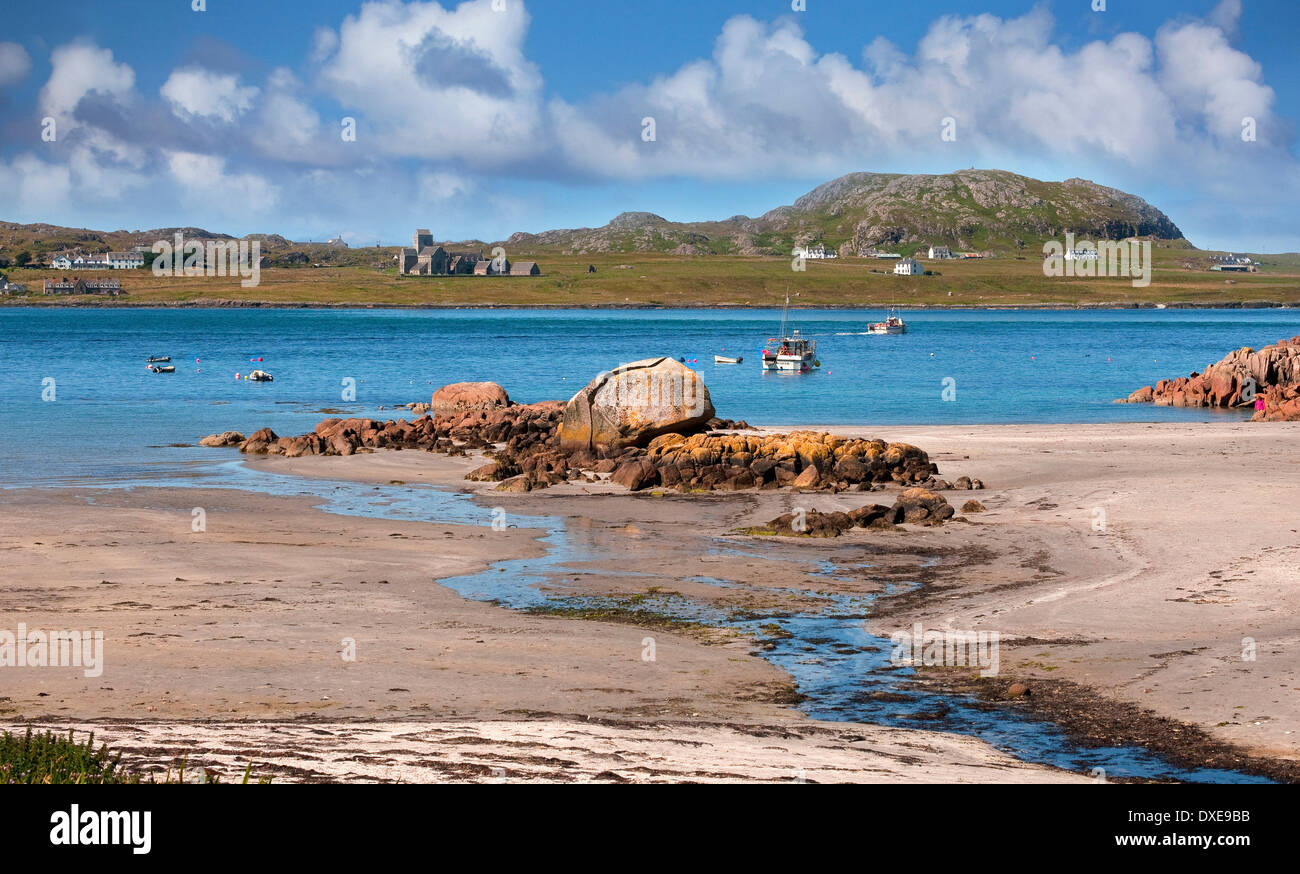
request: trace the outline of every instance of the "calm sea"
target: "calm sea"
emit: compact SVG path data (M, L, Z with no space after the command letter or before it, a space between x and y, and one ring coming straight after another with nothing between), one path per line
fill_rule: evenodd
M860 334L883 311L797 311L797 328L819 342L820 371L804 377L761 373L758 352L779 327L780 312L771 310L453 310L62 309L0 308L0 399L4 412L2 485L90 483L204 471L230 456L193 446L206 433L270 426L280 433L302 433L331 413L381 415L378 406L428 399L433 387L459 380L497 380L520 402L569 397L599 371L656 354L684 358L701 373L720 415L760 424L934 424L1224 420L1239 414L1113 404L1113 399L1160 378L1197 371L1241 345L1261 346L1300 333L1300 315L1292 310L931 311L905 313L910 331L901 337ZM146 357L170 354L176 374L147 372ZM235 379L256 366L275 375L273 384ZM714 365L714 353L745 358L739 366ZM345 380L355 380L355 400L344 400Z

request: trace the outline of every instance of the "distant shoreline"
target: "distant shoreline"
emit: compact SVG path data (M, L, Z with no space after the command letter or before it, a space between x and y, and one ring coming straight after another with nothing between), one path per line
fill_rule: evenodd
M76 302L0 300L0 308L65 309L334 309L345 310L368 309L425 310L762 310L780 309L777 305L769 306L719 303L666 305L645 303L552 304L432 303L405 304L401 303L378 303L368 304L346 303L215 300L172 302L136 302L130 301ZM1145 301L1121 304L1113 302L1066 305L1042 303L964 305L960 304L912 304L900 308L908 311L929 310L939 311L1020 310L1056 311L1159 309L1233 310L1238 309L1300 309L1300 300L1288 301L1159 302ZM792 304L792 310L862 310L883 309L882 304Z

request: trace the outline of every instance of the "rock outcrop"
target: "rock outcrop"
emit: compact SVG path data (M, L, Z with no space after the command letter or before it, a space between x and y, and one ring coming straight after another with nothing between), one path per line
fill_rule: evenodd
M330 418L319 422L311 433L284 438L265 427L245 439L235 431L205 438L205 445L236 445L247 454L347 456L382 449L412 449L463 456L479 450L488 460L465 475L468 481L495 482L505 491L528 491L571 481L595 482L604 478L631 491L658 488L689 492L790 488L809 491L874 491L895 483L907 488L982 488L983 484L963 477L953 485L937 478L938 469L921 449L908 444L801 431L784 434L735 433L747 424L716 418L706 390L693 372L668 359L652 359L630 366L629 386L640 376L666 375L669 380L694 380L700 409L679 401L648 407L650 414L633 413L607 403L608 373L567 402L512 404L494 383L464 384L434 393L435 407L441 398L443 412L412 419Z
M559 441L561 450L605 450L644 445L659 435L694 431L714 417L715 411L707 389L696 372L667 356L634 362L599 375L570 399L561 418Z
M240 432L228 430L219 434L214 434L203 437L200 441L200 445L207 447L217 447L234 446L243 442L245 438Z
M1257 350L1244 346L1200 372L1170 380L1163 380L1135 391L1122 401L1181 407L1256 408L1252 420L1289 421L1300 420L1300 335ZM1263 400L1263 410L1257 410L1257 400Z
M922 488L908 488L901 493L893 506L875 504L858 508L847 513L839 511L823 512L814 509L784 514L768 522L765 529L748 529L749 533L784 536L837 537L855 527L878 529L891 529L900 524L917 524L927 527L938 526L953 517L955 511L943 496Z
M472 410L492 410L511 406L511 402L505 389L495 382L463 382L446 385L436 390L431 397L431 410L435 416Z
M704 489L746 487L773 488L787 486L802 489L839 491L854 487L861 489L875 483L919 483L930 479L937 471L925 452L912 445L875 440L853 439L820 432L797 431L786 434L745 435L731 434L660 435L645 448L647 456L658 469L662 485Z

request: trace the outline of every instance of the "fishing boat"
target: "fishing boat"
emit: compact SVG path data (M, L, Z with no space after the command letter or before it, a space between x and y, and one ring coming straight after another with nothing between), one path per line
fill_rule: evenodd
M887 317L883 322L871 323L868 327L868 333L873 334L903 334L906 330L906 323L898 314L897 308L891 307L888 312Z
M264 381L269 382L273 381L273 376L263 370L255 370L248 374L248 379L255 381Z
M152 367L153 372L158 373L175 373L175 365L164 365L160 366Z
M148 363L167 363L171 361L170 356L150 356L147 360Z
M714 358L715 364L739 364L743 362L743 357L728 357L715 354Z
M816 357L816 340L801 337L798 329L790 329L788 316L789 304L789 295L787 291L785 306L783 312L780 336L767 339L767 345L762 352L762 370L769 371L804 373L810 372L812 368L821 366Z

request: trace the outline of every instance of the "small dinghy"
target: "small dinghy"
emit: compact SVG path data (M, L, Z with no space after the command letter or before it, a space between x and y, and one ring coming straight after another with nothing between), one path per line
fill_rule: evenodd
M744 358L740 357L728 357L715 354L714 358L715 364L741 364Z
M254 381L262 381L269 382L273 381L273 376L263 370L255 370L248 374L248 379Z
M164 365L160 366L152 367L153 372L158 373L175 373L175 365Z
M171 361L170 356L150 356L147 360L148 363L167 363Z

